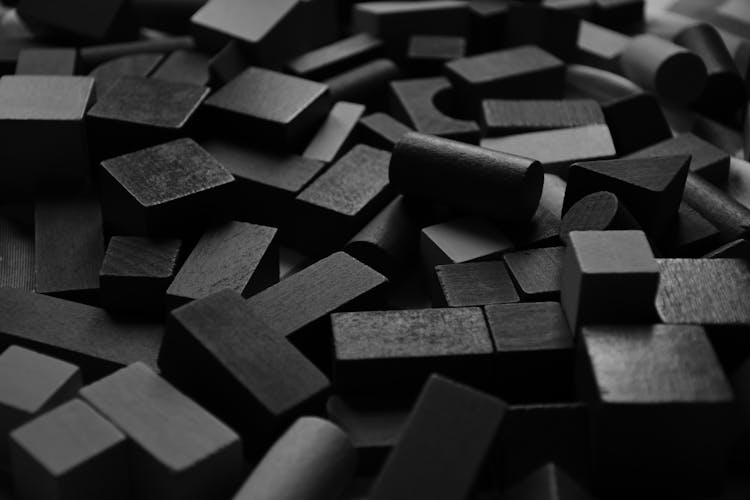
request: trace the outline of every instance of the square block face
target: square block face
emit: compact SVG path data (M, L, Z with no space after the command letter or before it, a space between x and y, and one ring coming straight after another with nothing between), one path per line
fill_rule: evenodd
M123 277L170 278L174 274L182 242L178 239L166 238L162 239L133 237L113 236L110 241L105 254L100 273L101 275Z
M0 407L11 408L27 414L33 414L41 410L74 377L79 378L79 372L77 367L69 363L16 346L10 346L0 357Z
M63 76L7 75L0 78L0 120L77 121L83 120L87 108L92 95L94 79L89 77Z
M196 143L190 139L181 139L118 157L102 162L102 166L142 207L152 207L165 204L178 199L203 192L232 182L234 178L226 169Z
M649 244L644 234L640 231L572 231L569 236L571 246L575 254L582 274L658 274L658 267Z
M505 265L502 261L454 264L436 266L435 271L442 293L445 304L451 307L470 306L518 302L519 298L514 285Z
M104 95L100 97L88 113L91 117L169 129L181 129L209 93L208 87L141 77L122 77L116 81Z
M729 402L733 399L732 391L703 328L698 326L678 325L639 325L635 326L601 326L583 327L582 334L584 347L589 360L599 398L602 403L623 404L686 403L706 403Z
M498 352L513 352L572 349L574 345L574 339L569 329L559 303L549 302L547 303L510 304L498 304L487 306L485 310L491 334Z

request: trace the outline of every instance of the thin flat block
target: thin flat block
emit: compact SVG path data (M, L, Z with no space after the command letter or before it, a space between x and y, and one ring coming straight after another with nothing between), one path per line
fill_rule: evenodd
M623 97L607 102L603 107L603 111L619 156L623 156L672 138L672 133L658 100L651 94L641 92Z
M154 53L127 55L101 63L90 72L88 75L95 78L95 84L96 96L100 97L104 96L120 77L127 76L136 76L145 77L149 76L162 61L164 58L164 54Z
M213 227L206 231L184 263L167 290L171 306L181 305L191 300L203 298L224 289L229 289L248 297L278 282L279 278L279 253L276 228L233 221Z
M128 10L128 6L126 0L106 0L94 3L84 0L75 0L61 4L51 4L43 0L22 0L18 6L18 13L21 18L54 31L85 40L97 41L116 36L134 35L135 25Z
M74 399L37 418L17 429L11 434L11 455L15 492L24 498L40 500L44 498L93 500L101 498L126 499L129 491L128 452L126 437L113 425L84 402Z
M525 301L532 301L559 300L560 286L560 278L563 258L565 251L564 247L549 247L522 251L518 252L506 253L503 258L517 286L519 292Z
M103 210L105 223L124 234L141 235L169 235L180 234L181 230L195 230L219 214L206 213L205 206L219 206L234 178L218 161L191 139L180 139L175 141L107 160L101 163L102 170Z
M366 144L373 147L390 151L401 138L412 129L387 114L378 112L366 116L361 118L355 132L358 142Z
M216 494L229 494L239 482L242 466L242 441L233 431L171 385L142 363L135 363L82 389L80 394L83 399L113 423L129 438L132 449L128 460L134 494L143 499L197 499Z
M18 288L24 290L33 291L35 287L35 258L34 229L31 223L33 215L33 207L30 203L20 205L6 205L0 214L0 287ZM26 213L27 222L17 219L15 215L17 212Z
M302 156L330 163L338 157L352 141L351 136L354 129L365 110L365 106L360 104L345 102L337 102L331 110L328 116L305 149Z
M48 75L71 76L75 74L77 58L77 50L68 48L43 48L35 49L31 48L20 51L15 73L18 75Z
M601 106L596 101L584 99L576 100L513 100L489 99L482 101L482 111L480 122L486 135L495 136L508 135L552 129L567 128L606 123L604 117Z
M433 302L443 307L481 306L491 304L501 304L518 302L519 298L512 280L505 265L502 261L482 262L442 265L436 266L435 271L441 294L437 296Z
M352 36L342 39L332 44L321 47L298 56L288 62L287 67L289 71L297 76L319 81L330 77L357 66L379 55L382 51L382 41L366 33L358 33Z

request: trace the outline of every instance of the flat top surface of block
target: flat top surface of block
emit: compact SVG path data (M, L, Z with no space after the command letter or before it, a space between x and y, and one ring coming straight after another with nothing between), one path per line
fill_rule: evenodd
M390 153L364 145L357 145L308 186L296 199L351 216L357 215L372 199L388 186L388 171L390 159Z
M520 129L539 129L583 126L597 123L604 124L605 120L602 110L598 102L586 99L574 100L513 100L487 99L482 102L484 120L488 127L498 127Z
M657 264L645 235L640 231L572 231L569 235L570 243L578 258L578 262L582 272L590 274L603 273L607 274L618 273L658 273Z
M507 304L493 304L485 307L486 316L496 349L501 352L571 349L574 347L574 339L569 329L559 303L553 302L541 302L539 303Z
M100 273L104 275L115 276L140 276L168 278L173 276L182 242L178 239L112 236L105 254Z
M300 0L257 0L253 1L241 0L211 0L193 15L191 21L196 24L202 25L239 39L253 43L261 42L290 12L300 4Z
M628 155L626 158L641 158L655 156L683 155L688 154L692 156L690 168L691 171L699 170L707 166L718 162L729 161L729 154L713 145L696 136L691 133L686 133L656 144Z
M531 294L560 291L560 274L563 256L565 251L564 247L550 247L523 251L519 252L507 253L503 257L519 287L524 293Z
M88 77L69 76L7 75L0 78L0 120L83 120L91 95L95 79Z
M382 358L417 358L421 357L491 353L493 349L483 314L480 308L450 308L438 309L341 313L332 315L332 326L337 360L348 360Z
M460 59L446 63L446 69L470 83L482 83L511 77L515 77L542 70L562 67L563 62L551 54L536 46L523 46L487 53Z
M125 435L82 400L74 399L35 419L12 432L10 437L54 476L60 476L114 446L125 442Z
M0 406L11 407L29 413L34 413L40 410L59 389L65 384L78 372L78 368L66 362L16 346L11 346L0 355Z
M517 302L519 298L512 280L503 261L490 261L440 265L435 267L435 272L447 305L451 307L464 306L472 306L496 303L506 303Z
M103 161L102 165L140 204L147 207L162 204L173 200L232 182L234 178L226 169L207 152L191 139L181 139Z
M466 47L466 39L460 36L430 35L415 35L410 37L407 52L408 58L419 59L450 60L462 57L464 56Z
M475 217L469 217L427 227L422 229L423 236L427 237L437 246L454 262L465 262L510 249L514 245L496 226L486 219Z
M89 111L89 116L100 118L130 122L145 125L179 130L184 125L208 94L210 89L202 86L143 77L127 76L117 80Z
M690 157L686 155L666 156L648 158L626 159L595 161L579 163L572 167L586 170L637 186L652 192L660 192L666 189L675 179L678 174L690 161Z
M272 122L283 123L289 123L303 110L311 103L318 99L328 91L328 87L320 83L256 67L250 67L213 94L206 100L206 104L210 106Z
M648 325L644 326L600 326L584 327L582 333L583 341L590 360L601 400L608 403L695 403L728 402L732 400L732 392L711 345L702 327L685 325Z
M110 420L140 447L144 448L161 462L175 471L185 469L227 447L238 443L239 437L229 428L189 398L185 396L142 363L134 363L82 389L81 396L90 404Z

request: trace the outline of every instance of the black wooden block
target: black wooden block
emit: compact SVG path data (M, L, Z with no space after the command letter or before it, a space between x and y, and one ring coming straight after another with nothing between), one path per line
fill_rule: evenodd
M510 225L503 227L504 232L509 236L515 248L522 249L537 248L551 246L559 244L559 232L561 221L560 217L551 210L540 200L540 204L531 220L525 223ZM552 174L545 174L545 176Z
M491 136L507 135L544 130L574 127L605 123L604 117L601 106L593 100L513 100L490 99L482 101L482 112L480 116L480 120L484 133Z
M504 304L518 302L519 298L512 280L505 265L502 261L482 262L441 265L435 267L435 271L438 287L434 294L433 302L436 306L445 307L480 306L491 304Z
M220 216L221 201L224 200L234 178L229 172L208 153L190 138L178 140L107 160L101 163L104 220L107 225L121 234L128 235L179 235L183 232L200 231L207 222ZM209 211L205 208L213 206L219 210Z
M330 357L330 337L328 315L339 310L355 310L378 305L381 293L388 282L385 277L343 252L336 252L259 293L248 299L248 304L259 319L287 338L305 354L318 360ZM330 359L325 359L326 367L331 366Z
M149 54L157 54L164 55L176 51L194 49L195 43L191 36L168 36L158 32L151 34L146 30L141 30L141 39L127 41L84 46L79 49L80 62L84 69L89 70L98 65L115 60L126 60L128 56L135 56Z
M563 256L565 251L563 247L549 247L522 251L518 252L506 253L503 258L516 284L520 295L526 301L534 301L559 300L560 286L560 276Z
M388 167L390 159L390 153L363 145L357 145L303 190L296 198L296 214L294 218L293 228L287 236L301 248L321 252L339 247L347 241L370 219L391 200L392 192L388 178Z
M593 500L592 496L580 485L575 481L560 467L554 463L550 462L530 474L504 491L499 498L503 500Z
M0 287L18 288L24 290L33 291L35 287L35 252L33 220L34 213L32 204L15 205L7 204L0 209L0 267ZM15 215L22 214L20 219Z
M171 312L159 356L159 366L164 376L191 395L235 429L243 436L246 447L256 458L296 417L324 408L323 394L329 389L329 381L317 368L285 339L255 316L241 295L233 291L225 290L195 301Z
M576 231L636 230L640 231L641 227L631 213L615 194L607 191L599 191L584 196L572 205L562 218L559 231L562 242L567 244L569 232Z
M731 239L745 236L750 229L750 209L726 192L705 179L691 172L688 176L683 195L684 202L712 224L726 237Z
M184 50L176 50L166 57L162 64L151 75L152 78L201 86L207 86L210 80L209 65L209 58L204 54L196 51Z
M412 129L385 113L378 112L362 117L359 122L355 131L356 140L360 143L366 144L373 147L390 151L394 148L396 143L408 132Z
M291 73L297 76L314 80L322 80L351 69L379 56L382 52L383 44L381 40L366 33L359 33L300 55L289 61L286 66Z
M95 143L95 153L100 160L128 153L178 138L187 132L190 119L208 94L209 89L202 86L141 77L122 77L100 98L87 114L89 121L89 131Z
M390 59L379 58L338 74L326 79L323 83L329 87L333 101L340 101L345 100L364 104L376 108L381 108L385 103L384 94L390 82L400 76L400 68Z
M484 308L495 349L493 365L493 377L496 393L505 400L514 403L530 403L572 401L575 397L574 384L574 340L559 303L555 302L542 302L525 304L492 304Z
M703 258L730 258L750 260L750 243L748 243L744 240L740 239L738 240L734 240L719 247L707 253Z
M252 134L254 142L278 148L294 148L302 145L322 122L332 106L331 98L327 86L319 83L257 67L250 67L211 95L205 102L205 107L213 112L214 123L225 131L246 136Z
M84 118L92 96L93 79L85 77L21 75L0 77L0 134L6 141L0 152L0 162L5 166L0 177L1 191L5 200L27 196L42 182L79 184L89 178L89 146Z
M604 115L612 136L618 155L623 156L672 138L672 133L660 105L653 95L645 93L638 93L607 102L603 107Z
M574 60L576 63L613 72L619 71L619 57L630 42L630 37L621 33L587 21L581 20L577 45L577 49Z
M203 235L183 264L167 291L169 308L197 299L201 299L224 289L229 289L248 297L278 282L279 278L279 253L276 228L232 221L209 228Z
M508 46L514 46L530 44L539 46L564 60L570 60L575 50L578 38L580 22L577 16L572 13L542 5L531 5L532 2L511 3L507 16L502 36Z
M316 159L328 163L334 161L353 145L353 131L365 110L365 106L360 104L345 102L337 102L331 109L328 116L307 145L302 154L306 158Z
M104 255L104 242L101 207L98 197L90 193L77 194L72 193L68 195L56 195L46 194L38 198L35 203L35 266L36 292L94 304L98 303L100 283L98 274ZM68 241L62 246L60 241Z
M439 73L444 63L454 59L463 58L466 54L466 38L461 36L429 35L414 35L409 38L406 50L405 61L410 72L417 75L427 75Z
M162 325L146 322L130 321L114 318L102 309L22 290L3 288L0 292L0 346L5 347L14 344L62 359L80 367L84 379L89 381L110 373L122 366L137 361L142 361L155 367L162 334Z
M149 76L165 57L161 54L155 53L148 53L144 54L139 54L123 56L103 63L94 68L88 75L95 78L95 87L97 99L105 95L122 76L145 77Z
M715 226L690 206L683 202L680 206L676 217L663 233L655 237L656 243L665 257L697 257L716 247L724 238Z
M239 202L236 209L242 217L257 223L282 227L287 225L291 219L295 198L309 183L325 169L325 162L287 153L283 153L248 145L238 140L228 140L216 137L201 141L201 145L225 167L235 178L235 189Z
M599 161L574 164L569 170L563 208L564 213L585 196L598 191L613 192L649 235L659 235L675 217L680 205L691 160L689 156L682 156L650 157L635 159Z
M580 347L579 392L590 403L594 473L599 490L615 497L631 497L639 492L677 497L712 492L720 485L733 400L733 394L703 329L699 326L679 325L640 325L636 326L600 326L584 327Z
M594 0L594 21L605 26L616 27L626 27L637 23L643 21L645 12L645 0Z
M568 66L566 72L566 88L571 97L584 98L592 98L603 104L616 99L643 92L643 89L627 78L609 71L585 65L572 64Z
M36 48L21 50L19 54L15 73L18 75L53 75L70 76L75 75L77 59L77 51L72 48Z
M448 79L441 77L402 80L391 83L390 88L390 106L394 116L411 126L419 132L476 144L479 140L479 127L476 122L456 118L448 115L436 106L436 99L448 98L453 89Z
M62 3L51 3L44 0L21 0L18 6L18 14L25 20L34 25L67 36L82 40L100 41L110 38L134 35L136 26L135 19L126 0L105 0L94 2L87 0L74 0Z
M182 244L182 240L165 238L160 239L122 236L113 236L109 242L99 274L103 306L110 311L137 313L165 313L165 293L176 272Z
M501 423L506 413L506 404L500 400L439 376L432 376L423 390L406 424L401 438L375 481L368 498L372 500L403 500L417 498L430 498L436 500L467 499L478 478L481 469L494 443ZM460 456L461 461L454 460Z
M233 79L243 71L250 65L250 57L242 47L238 41L230 41L209 60L209 72L211 77L211 81L216 85L224 85Z

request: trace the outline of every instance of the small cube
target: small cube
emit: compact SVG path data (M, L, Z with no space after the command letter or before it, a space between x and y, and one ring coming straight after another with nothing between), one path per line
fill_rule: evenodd
M442 265L436 266L435 271L439 288L433 302L442 307L481 306L480 305L514 303L520 300L505 264L501 261L489 261L487 262L478 262Z

